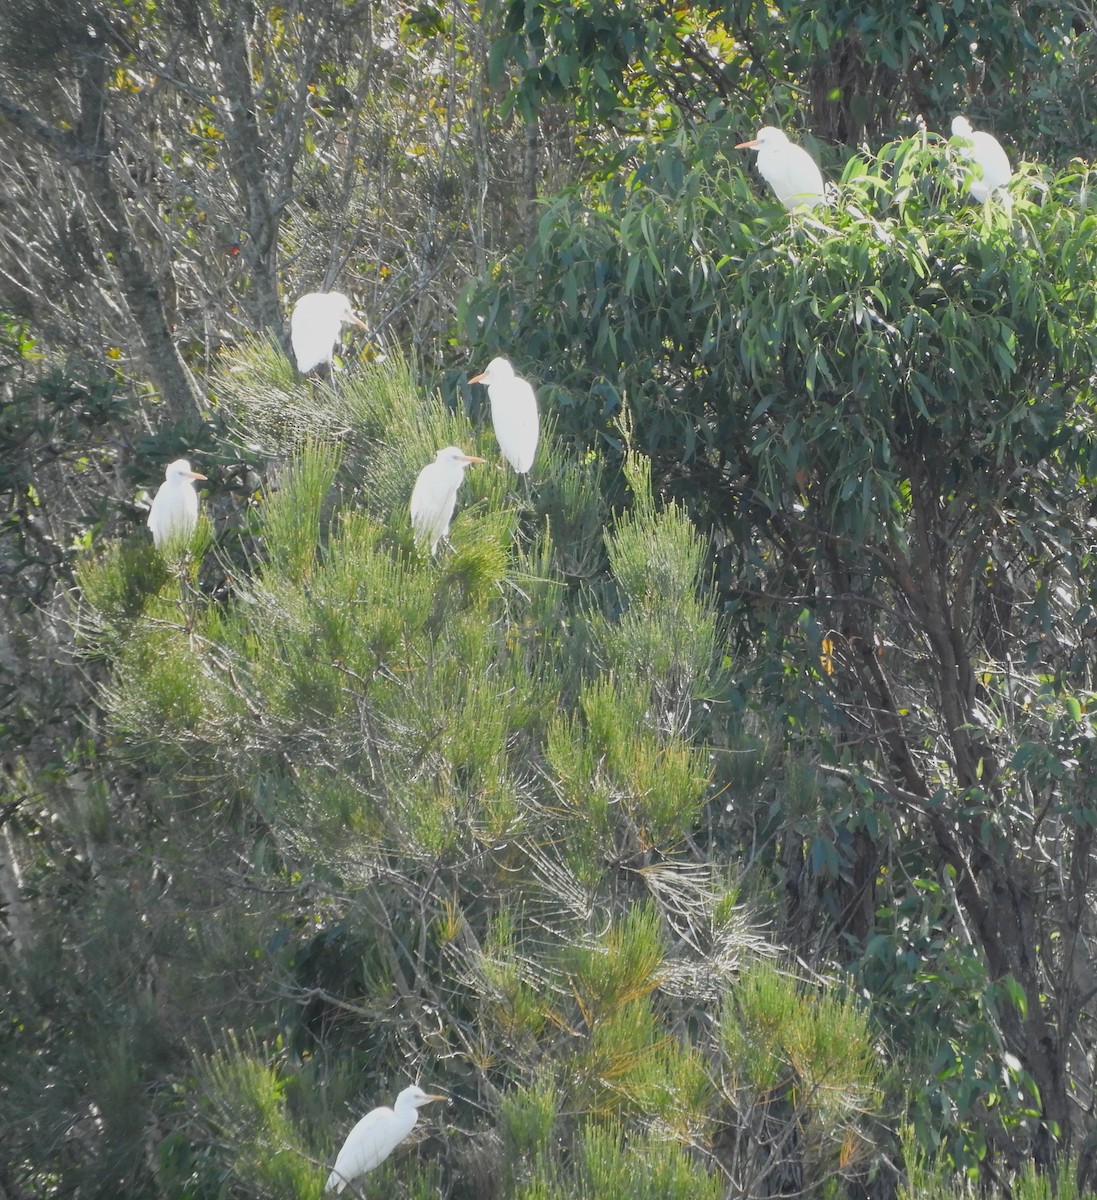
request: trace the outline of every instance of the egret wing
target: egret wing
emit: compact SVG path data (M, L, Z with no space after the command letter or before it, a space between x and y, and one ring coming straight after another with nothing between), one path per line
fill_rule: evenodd
M525 473L532 467L539 438L539 417L535 393L528 381L518 378L506 385L504 396L502 388L489 387L493 426L503 455L518 473Z
M198 512L198 499L193 487L166 483L160 486L151 504L147 522L157 546L177 536L189 537L196 525Z
M406 1132L393 1110L385 1106L373 1110L360 1119L352 1129L340 1150L326 1185L326 1190L340 1193L348 1182L373 1169L389 1156Z
M429 541L432 554L438 542L446 533L456 505L457 487L451 483L446 472L435 469L438 464L430 464L420 472L413 489L410 506L412 524L418 540Z
M291 342L299 372L305 374L331 359L339 332L339 320L332 321L327 311L327 296L322 293L309 293L299 299L291 315Z
M822 200L824 188L822 176L819 168L808 152L799 146L790 143L771 153L764 153L759 156L759 169L785 207L810 206Z
M982 168L982 181L987 188L992 189L1008 184L1012 175L1012 171L1007 154L994 136L984 132L976 132L972 137L974 148L972 157Z

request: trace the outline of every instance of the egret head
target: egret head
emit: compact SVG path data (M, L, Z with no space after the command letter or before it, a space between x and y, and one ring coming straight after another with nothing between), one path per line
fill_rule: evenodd
M410 1106L416 1109L434 1101L446 1101L448 1097L437 1094L428 1094L417 1085L410 1085L399 1093L396 1103L401 1106Z
M789 144L789 140L786 134L779 128L769 126L760 128L754 139L737 144L736 148L749 148L758 151L769 148L778 148L783 145Z
M344 293L329 293L330 313L333 319L337 318L342 323L349 323L363 329L367 328L365 324L358 316L353 308L350 300Z
M499 356L491 360L483 372L470 378L469 383L481 383L487 385L494 383L502 383L514 377L513 366L507 358Z
M344 322L366 329L365 323L359 319L348 296L339 292L314 292L302 295L295 304L291 318L292 322L305 329L326 329L330 326L336 329Z
M953 136L958 137L971 137L973 133L973 129L970 122L964 117L959 115L953 118L951 125L951 131Z
M436 462L451 464L455 463L465 467L472 462L484 462L483 458L467 454L457 446L449 446L437 451Z
M186 481L205 480L206 476L192 470L189 461L184 459L179 459L169 464L165 470L165 481L173 483L178 483Z

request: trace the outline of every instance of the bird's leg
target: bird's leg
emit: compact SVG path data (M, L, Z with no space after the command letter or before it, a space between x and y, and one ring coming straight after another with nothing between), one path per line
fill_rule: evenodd
M521 510L527 510L532 511L534 507L533 498L533 489L529 472L521 474L518 482L513 489L508 489L510 501Z
M178 575L180 586L180 600L184 613L184 621L188 636L193 634L197 623L199 592L192 581L191 574L191 557L189 551L183 554L179 560L178 569Z

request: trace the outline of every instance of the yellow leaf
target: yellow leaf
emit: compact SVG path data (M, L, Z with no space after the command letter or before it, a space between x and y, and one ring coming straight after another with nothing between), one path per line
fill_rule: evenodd
M822 647L821 664L825 673L831 676L835 671L835 666L833 656L834 644L831 638L827 637L822 640Z

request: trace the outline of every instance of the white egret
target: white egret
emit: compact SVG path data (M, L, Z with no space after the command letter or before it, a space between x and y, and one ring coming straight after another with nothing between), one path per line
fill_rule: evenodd
M801 208L810 208L824 201L824 181L818 165L807 151L789 140L783 131L774 127L762 127L754 139L737 144L736 149L747 148L756 150L758 170L785 207L791 211Z
M469 464L485 460L479 457L466 454L455 445L438 450L434 462L423 468L416 480L410 502L411 519L417 542L429 542L431 555L435 553L438 544L447 534L456 503L457 493Z
M381 1106L374 1109L358 1121L349 1134L340 1150L326 1184L325 1191L341 1193L348 1184L376 1167L390 1155L397 1145L407 1137L417 1122L417 1109L429 1102L447 1100L446 1096L429 1094L412 1084L400 1092L392 1108Z
M531 385L523 378L516 374L510 361L504 357L495 357L483 372L470 378L469 383L483 383L488 389L494 431L504 456L518 474L528 473L533 463L539 438L539 417L535 393Z
M952 136L958 140L958 149L961 156L981 168L981 178L970 178L968 186L971 196L977 203L982 203L998 188L1005 187L1012 177L1012 171L1007 154L994 136L988 133L974 130L967 118L957 115L951 124Z
M157 549L169 541L189 539L196 526L198 513L198 498L194 485L195 480L205 480L206 476L192 470L189 462L182 458L169 464L165 471L165 482L161 484L152 502L147 520Z
M340 292L323 293L315 292L302 295L292 310L290 325L292 347L299 371L305 375L324 363L330 366L343 323L349 323L364 329L368 328L356 315L347 296Z

